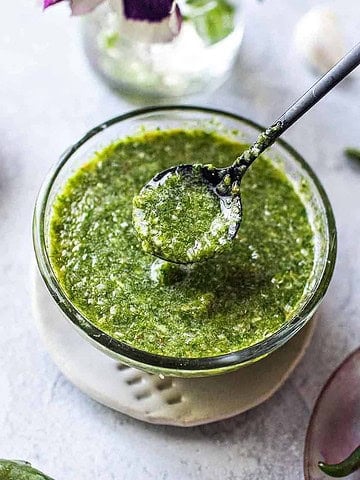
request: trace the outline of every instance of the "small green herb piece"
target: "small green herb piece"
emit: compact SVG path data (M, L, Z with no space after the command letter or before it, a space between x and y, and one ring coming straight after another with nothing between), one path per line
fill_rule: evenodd
M107 49L111 49L115 48L119 40L120 36L118 32L112 31L106 34L103 39L104 41L104 47Z
M51 478L45 475L36 469L33 468L30 463L21 461L15 461L0 459L0 480L52 480Z
M322 462L318 463L319 468L326 474L330 476L338 478L347 476L359 469L360 469L360 444L346 459L341 462L337 464L329 464Z
M191 20L201 38L209 44L213 44L223 39L233 31L235 26L235 7L226 0L187 0L186 18Z
M348 158L360 161L360 149L350 147L345 149L345 154Z
M61 288L79 311L98 328L114 338L146 352L175 357L197 358L221 355L254 345L278 330L295 314L310 286L314 260L313 233L302 201L284 172L265 156L261 156L248 171L242 183L242 197L245 213L238 236L231 244L231 248L222 254L187 268L155 260L143 251L132 225L132 200L146 182L158 172L182 163L189 164L195 159L204 164L208 162L219 168L229 165L229 160L241 155L246 146L219 134L200 130L153 130L118 140L99 152L70 177L54 201L50 229L50 259ZM187 221L189 212L185 211L171 235L179 239L194 226ZM306 198L305 186L301 195ZM198 212L196 218L201 218L202 213Z

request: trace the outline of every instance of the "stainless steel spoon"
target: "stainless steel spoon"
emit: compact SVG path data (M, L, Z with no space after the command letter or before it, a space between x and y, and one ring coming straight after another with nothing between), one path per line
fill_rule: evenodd
M241 181L251 164L291 126L360 64L360 42L350 51L332 68L321 78L302 96L280 116L276 122L259 135L255 143L242 153L231 166L224 168L216 168L207 165L189 164L175 166L155 175L143 188L137 197L140 197L149 190L161 192L161 188L171 176L179 176L184 183L184 187L198 185L206 186L209 191L217 198L220 212L227 229L226 238L221 240L221 248L234 239L240 226L242 218L241 188ZM147 220L145 208L134 208L134 226L141 239L146 243L148 252L166 260L176 263L191 263L209 258L217 253L217 249L205 248L203 256L199 250L197 256L178 256L176 250L172 251L168 249L165 254L158 246L151 248L154 242L148 241L145 225ZM194 241L189 233L189 250Z

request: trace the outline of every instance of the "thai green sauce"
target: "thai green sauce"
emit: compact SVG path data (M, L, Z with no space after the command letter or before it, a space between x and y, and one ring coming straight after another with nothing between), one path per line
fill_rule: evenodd
M239 232L230 249L212 259L186 267L162 262L144 252L132 224L132 199L156 173L176 164L211 163L218 167L227 165L244 150L246 146L218 134L197 130L161 130L140 134L115 142L100 152L70 178L55 200L50 228L50 251L52 266L62 288L69 299L86 318L100 329L116 339L148 352L171 356L192 357L214 356L238 350L254 344L275 332L292 317L300 305L313 268L314 257L313 234L303 203L284 173L263 155L251 167L242 182L243 218Z
M155 188L147 186L133 199L133 223L136 231L142 242L142 247L144 251L170 261L186 264L207 259L229 247L229 228L231 221L226 218L222 212L220 200L211 189L196 173L186 174L176 172L165 176L163 181L157 183Z

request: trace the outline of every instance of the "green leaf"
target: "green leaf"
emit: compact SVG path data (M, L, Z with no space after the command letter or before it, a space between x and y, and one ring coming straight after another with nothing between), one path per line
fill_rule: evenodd
M351 147L347 148L346 147L345 152L344 150L346 156L351 159L358 160L360 161L360 149L354 148L349 148Z
M322 462L318 463L319 468L326 474L332 477L340 478L341 477L346 477L360 468L360 444L346 459L339 463L335 464L329 464ZM360 153L360 151L357 152Z
M115 31L111 32L108 32L104 37L104 45L106 49L111 49L115 48L119 40L120 36L118 32L113 32Z
M6 460L0 459L0 480L52 480L51 478L43 474L39 471L33 468L30 463L22 461L18 461Z
M235 24L235 7L226 0L187 0L184 18L192 21L200 37L209 44L213 44L218 42L230 34L234 30Z

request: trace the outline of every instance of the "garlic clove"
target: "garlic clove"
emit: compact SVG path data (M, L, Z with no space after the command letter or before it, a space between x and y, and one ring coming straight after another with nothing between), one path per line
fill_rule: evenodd
M302 17L296 26L294 36L294 40L296 48L299 53L308 64L318 73L325 73L335 64L340 60L345 53L344 37L336 14L328 8L323 7L315 7Z

